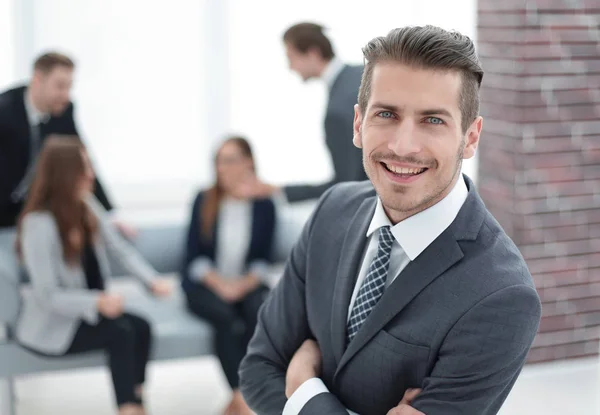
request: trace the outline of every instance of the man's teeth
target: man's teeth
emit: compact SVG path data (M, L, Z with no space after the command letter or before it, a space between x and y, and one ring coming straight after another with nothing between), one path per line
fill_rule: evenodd
M417 174L421 173L426 169L422 168L410 168L398 167L387 164L385 164L388 169L393 172L397 174Z

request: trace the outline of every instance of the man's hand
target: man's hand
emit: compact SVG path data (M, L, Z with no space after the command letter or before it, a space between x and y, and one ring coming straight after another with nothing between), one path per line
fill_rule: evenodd
M318 344L313 340L306 340L296 352L293 357L288 367L286 375L286 396L288 400L303 383L312 378L320 376L321 371L322 359L321 353Z
M256 176L252 175L245 180L240 182L236 187L233 192L235 196L240 198L247 199L267 198L272 196L278 189L276 186L270 185L263 182L259 180Z
M386 415L425 415L425 414L411 407L410 404L414 399L421 391L421 389L407 389L399 405L391 409Z

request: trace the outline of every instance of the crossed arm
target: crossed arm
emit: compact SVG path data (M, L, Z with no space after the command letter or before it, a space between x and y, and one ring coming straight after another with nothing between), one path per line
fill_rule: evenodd
M286 386L285 393L289 400L298 390L303 385L319 376L321 368L321 353L318 344L312 340L306 340L294 355L288 367L286 375ZM421 389L408 389L405 393L400 403L389 411L387 415L426 415L421 412L411 407L410 404L415 397L420 393ZM290 413L304 413L311 409L307 406L298 410L289 407L289 401L282 415ZM323 393L322 396L317 395L314 399L313 405L319 405L319 400L328 398L327 394ZM341 410L338 408L335 413L339 412L344 415L353 413L347 410ZM328 411L327 413L333 413Z
M467 414L492 415L498 412L520 372L537 331L541 313L541 306L535 289L526 285L513 285L498 290L483 298L460 317L446 335L438 351L435 365L421 385L421 390L410 403L410 408L405 402L390 410L390 414L413 415L450 415ZM294 387L288 384L288 379L298 387L307 379L318 377L318 371L304 373L300 379L288 372L292 367L293 359L305 340L312 337L308 326L305 294L306 260L314 219L330 194L329 190L324 196L293 250L282 278L259 312L258 323L254 336L249 345L247 354L240 366L240 386L246 400L252 409L261 415L281 414ZM347 415L347 410L334 394L324 391L311 398L300 410L300 414L324 414Z

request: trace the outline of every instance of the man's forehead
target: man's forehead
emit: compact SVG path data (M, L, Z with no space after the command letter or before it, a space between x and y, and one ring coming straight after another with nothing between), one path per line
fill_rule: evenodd
M384 62L376 64L373 71L369 106L375 103L385 102L400 107L426 109L433 106L438 107L445 107L449 110L459 111L459 102L462 83L460 72L452 70L442 70L416 67L394 62Z
M73 69L63 66L56 66L46 73L47 77L60 78L68 78L72 77L73 73Z

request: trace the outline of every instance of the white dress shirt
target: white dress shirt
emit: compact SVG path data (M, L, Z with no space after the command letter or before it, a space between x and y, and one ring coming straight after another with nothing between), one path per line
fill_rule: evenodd
M348 319L359 290L367 275L371 263L377 253L379 238L379 228L389 225L396 242L392 247L386 285L386 289L410 262L414 260L453 222L467 197L469 191L461 175L455 186L447 196L435 205L404 220L393 226L383 208L382 201L378 198L376 208L366 235L369 240L348 309ZM287 402L282 415L296 415L317 394L330 392L320 378L312 378L301 385ZM348 410L349 415L354 413Z
M237 279L244 276L246 272L246 260L251 241L253 207L250 200L223 199L220 204L217 226L217 244L215 248L215 262L207 257L197 257L189 266L190 274L194 280L201 281L210 270L215 270L221 277L229 279ZM253 261L250 265L248 272L254 273L260 278L267 278L268 264L264 261Z
M40 112L34 105L31 98L30 93L30 89L26 87L24 95L24 103L29 125L32 127L39 125L40 123L44 123L48 121L50 117L50 115L46 113Z
M321 75L321 79L324 81L327 86L328 90L332 90L331 89L335 81L345 66L345 64L339 58L335 57L330 60L330 61L325 68Z

